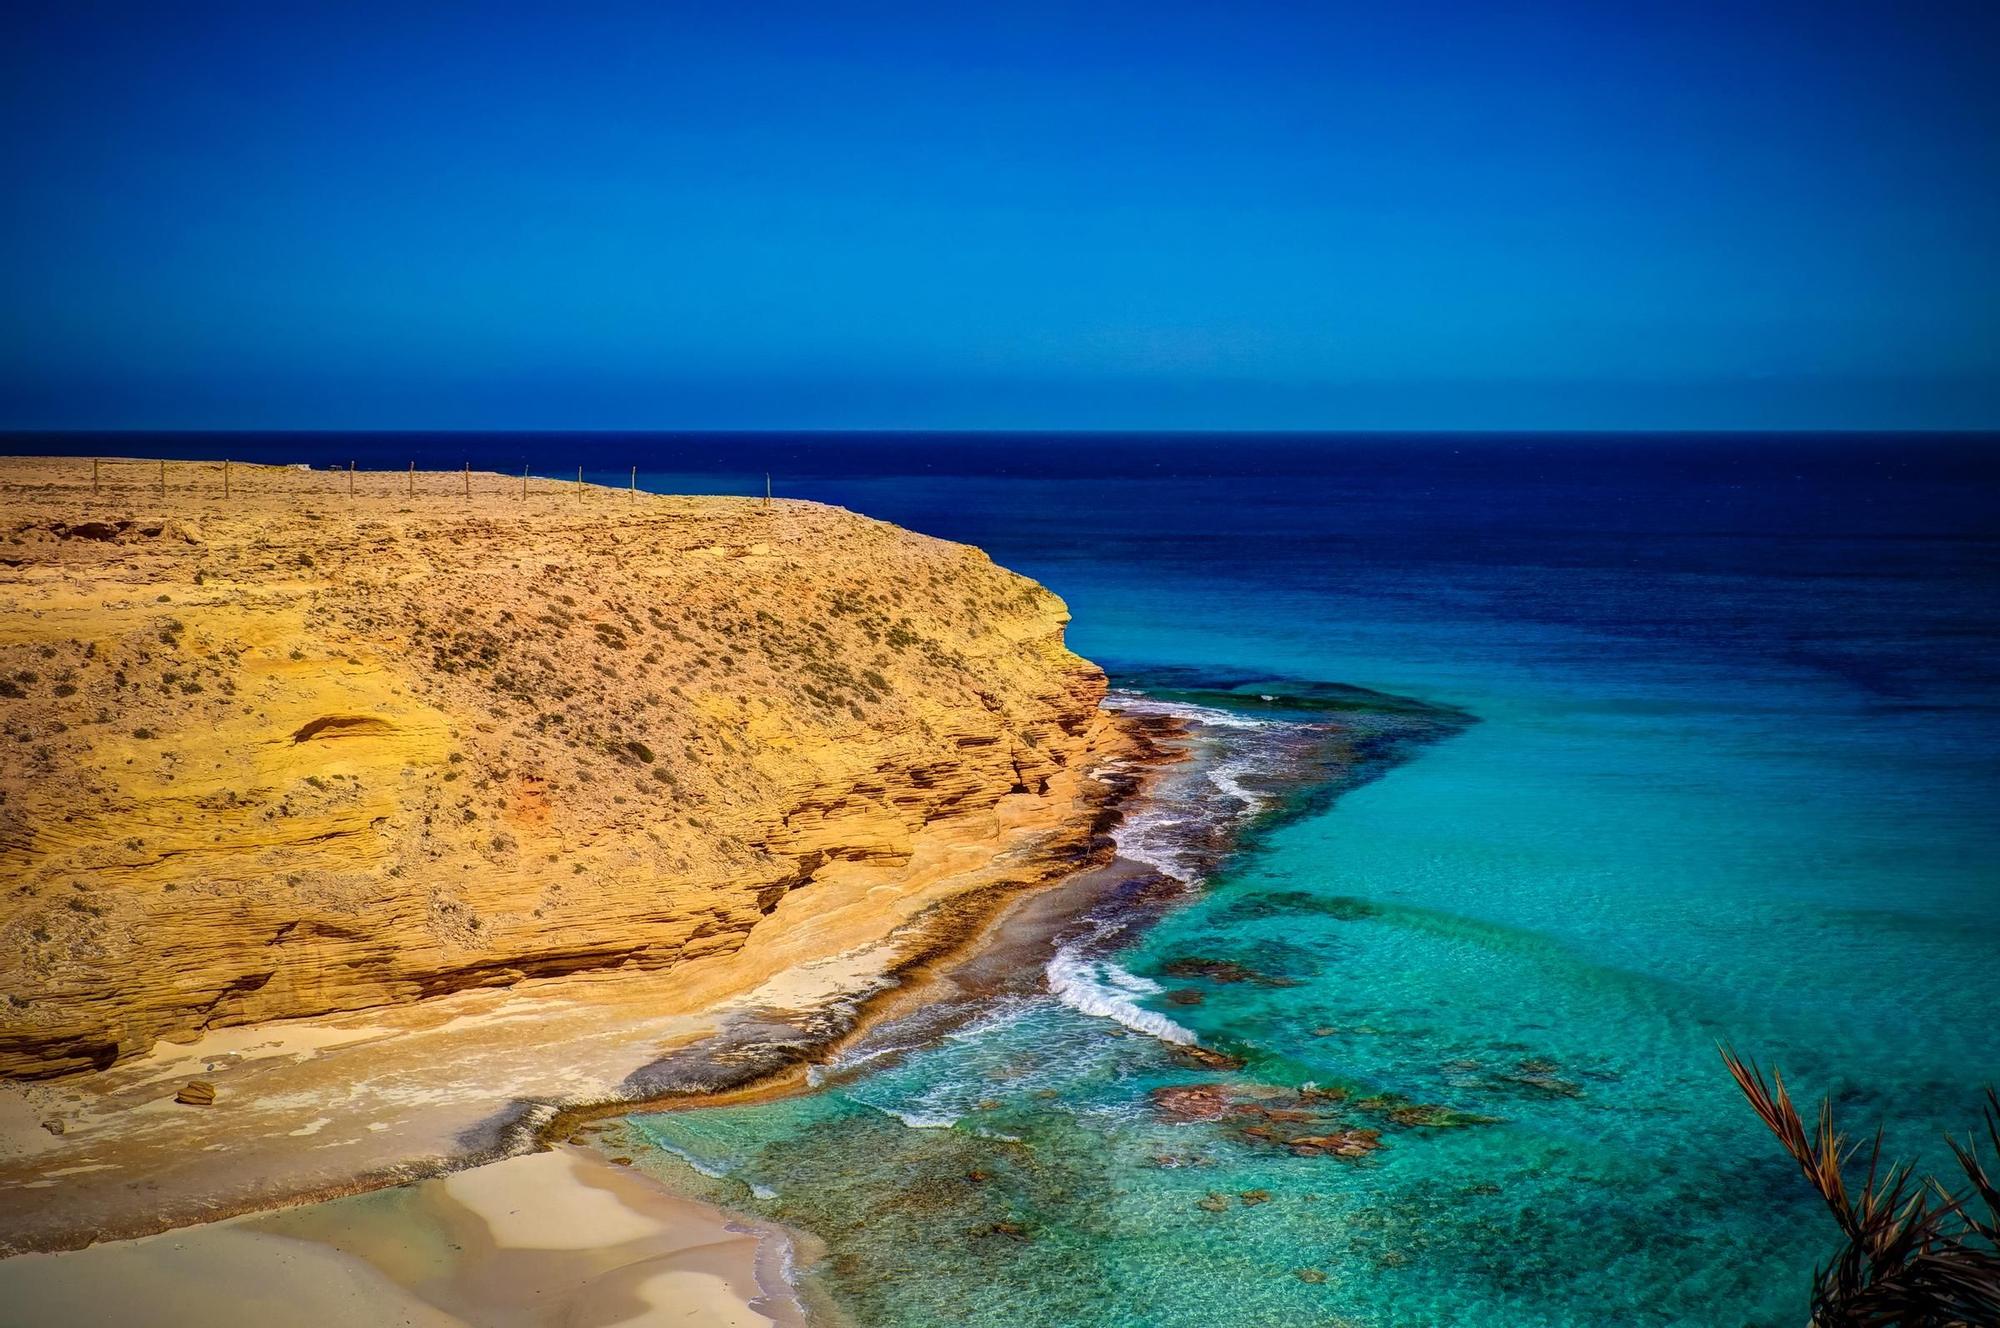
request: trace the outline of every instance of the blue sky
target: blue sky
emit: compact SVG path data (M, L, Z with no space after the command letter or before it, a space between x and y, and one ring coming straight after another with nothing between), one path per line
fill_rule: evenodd
M0 217L0 428L1966 428L2000 424L2000 4L1417 4L954 6L58 4L50 0L0 17L0 159L10 198Z

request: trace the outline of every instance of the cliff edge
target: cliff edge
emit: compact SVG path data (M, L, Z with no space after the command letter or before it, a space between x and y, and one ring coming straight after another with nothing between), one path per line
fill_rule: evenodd
M0 1077L69 1077L236 1025L390 1007L541 978L690 969L689 1006L768 980L780 961L728 976L719 965L776 916L811 919L813 892L882 906L970 865L938 845L986 847L982 862L1081 853L1090 836L1082 767L1117 746L1099 709L1104 676L1063 646L1063 603L978 552L815 503L647 495L483 474L346 473L248 465L105 463L93 489L91 461L6 459L0 472Z

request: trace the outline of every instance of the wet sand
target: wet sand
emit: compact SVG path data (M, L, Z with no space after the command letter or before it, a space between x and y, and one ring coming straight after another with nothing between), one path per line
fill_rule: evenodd
M220 1321L380 1328L384 1325L601 1328L704 1325L726 1328L795 1327L806 1319L785 1278L795 1237L672 1195L652 1181L587 1149L566 1147L469 1169L449 1177L270 1214L247 1217L64 1253L24 1255L0 1262L0 1326L151 1324L167 1328L208 1328Z

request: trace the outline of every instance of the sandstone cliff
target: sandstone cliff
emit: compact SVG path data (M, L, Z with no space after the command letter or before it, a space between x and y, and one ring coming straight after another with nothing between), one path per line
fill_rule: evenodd
M399 1005L470 988L602 970L665 970L735 951L788 897L830 880L889 900L937 871L939 837L974 846L1030 824L1045 855L1085 842L1075 799L1086 756L1116 744L1099 712L1103 675L1063 647L1061 601L974 551L816 504L633 494L493 476L361 474L273 468L218 466L172 465L162 498L151 465L108 466L94 496L88 462L0 461L0 1077L43 1078L106 1067L155 1043L254 1021ZM785 916L811 915L803 894Z

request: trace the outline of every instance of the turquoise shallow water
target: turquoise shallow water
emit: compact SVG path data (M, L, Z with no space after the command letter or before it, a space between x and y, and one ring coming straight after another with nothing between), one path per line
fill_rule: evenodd
M1159 478L969 474L826 474L799 489L983 546L1067 595L1076 614L1072 643L1128 679L1155 665L1354 683L1464 707L1480 722L1239 853L1116 961L1139 1005L1247 1061L1230 1075L1185 1068L1161 1041L1048 999L1013 1003L937 1046L794 1102L640 1118L640 1130L722 1178L682 1177L717 1198L818 1232L831 1244L820 1281L865 1324L1794 1324L1829 1228L1720 1070L1717 1040L1779 1063L1807 1093L1830 1092L1856 1131L1886 1120L1892 1145L1937 1158L1936 1134L1975 1120L1980 1084L2000 1077L2000 886L1996 886L1993 485L1983 462L1825 449L1772 461L1697 454L1665 469L1598 456L1535 468L1381 460L1306 476L1286 492L1209 473ZM1183 1123L1161 1116L1153 1089L1221 1081L1239 1106L1292 1108L1301 1082L1346 1092L1311 1128L1382 1127L1385 1146L1360 1160L1300 1156L1241 1134L1245 1115ZM1394 1123L1397 1099L1495 1119L1451 1128ZM1207 980L1188 960L1231 961L1287 983Z

